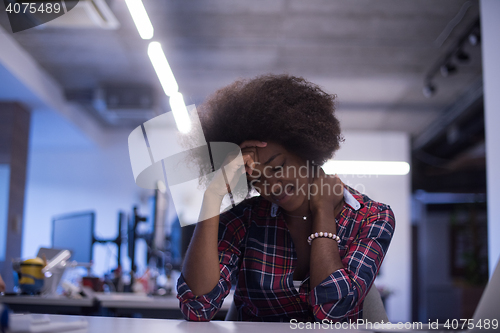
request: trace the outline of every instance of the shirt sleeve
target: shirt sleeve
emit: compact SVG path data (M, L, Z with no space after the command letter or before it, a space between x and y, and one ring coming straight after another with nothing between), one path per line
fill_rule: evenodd
M309 299L316 320L321 321L325 319L335 321L345 321L356 309L359 303L364 299L376 276L388 248L394 232L395 224L394 214L389 206L382 205L374 208L376 212L371 212L364 222L357 239L348 245L347 254L342 260L345 268L335 271L326 278L311 291Z
M191 321L210 321L217 313L222 305L224 299L229 293L231 286L238 274L239 266L239 259L241 254L240 245L245 234L245 227L242 217L231 211L228 211L220 215L219 230L219 241L218 245L220 273L220 278L216 286L208 293L204 295L195 296L185 281L182 275L178 279L177 286L178 298L180 302L180 309L185 319Z

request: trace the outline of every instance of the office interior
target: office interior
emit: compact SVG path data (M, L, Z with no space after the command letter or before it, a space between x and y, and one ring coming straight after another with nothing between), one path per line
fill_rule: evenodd
M499 4L493 0L335 1L310 0L248 1L142 1L154 29L149 37L140 34L125 1L81 0L74 11L28 30L13 33L3 2L0 6L0 271L10 293L19 289L11 260L35 258L41 248L78 246L85 253L76 261L92 263L91 267L68 267L64 277L77 286L86 278L99 292L124 293L123 303L135 293L175 299L176 281L192 227L179 227L178 215L196 220L190 195L175 207L168 190L141 189L135 182L129 154L128 137L133 130L145 122L172 109L148 53L149 43L160 42L186 105L200 105L213 91L238 79L269 73L285 73L302 76L338 97L335 114L339 117L345 140L333 160L339 161L407 162L410 171L400 174L338 173L343 182L377 200L391 205L396 217L396 231L375 284L382 294L389 321L402 322L471 318L500 253L500 218L493 212L500 201L500 133L500 75ZM183 317L173 309L170 318ZM170 131L178 131L174 122Z

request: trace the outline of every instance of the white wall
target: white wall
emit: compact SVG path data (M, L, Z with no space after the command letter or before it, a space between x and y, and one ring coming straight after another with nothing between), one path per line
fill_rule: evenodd
M386 304L388 316L391 322L408 322L411 318L411 234L410 202L411 197L410 174L403 176L373 176L339 175L346 184L364 193L374 200L390 205L395 214L396 222L395 233L389 249L381 268L381 272L374 283L378 286L383 286L393 291ZM345 141L333 159L340 160L400 161L410 162L410 146L409 137L406 133L388 132L344 131Z
M101 148L89 141L67 122L59 116L53 113L34 112L32 120L25 205L22 257L27 258L35 256L41 246L51 247L52 217L56 215L94 209L96 213L96 235L100 238L113 238L117 236L118 220L118 211L131 212L132 206L143 202L141 214L150 214L147 210L147 200L152 191L142 189L136 186L131 169L128 152L127 139L129 131L106 135L107 141ZM95 268L94 272L100 275L115 267L115 258L116 250L113 245L108 248L97 245L94 249Z
M484 94L485 128L486 146L487 176L488 218L488 224L489 270L491 276L500 257L500 241L498 237L500 234L500 217L496 210L496 206L500 201L500 174L498 171L500 168L500 132L498 129L500 125L500 78L500 40L499 36L500 26L500 1L496 0L480 0L481 14L482 46Z

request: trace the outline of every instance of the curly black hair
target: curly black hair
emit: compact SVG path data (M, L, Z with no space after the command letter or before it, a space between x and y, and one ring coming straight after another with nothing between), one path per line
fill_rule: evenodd
M304 159L320 165L333 156L343 140L338 119L334 116L336 96L326 93L318 86L302 78L288 75L275 75L269 74L250 79L242 79L218 90L203 103L198 109L198 113L206 141L211 142L220 141L234 143L238 145L247 140L273 141L280 144L288 151Z

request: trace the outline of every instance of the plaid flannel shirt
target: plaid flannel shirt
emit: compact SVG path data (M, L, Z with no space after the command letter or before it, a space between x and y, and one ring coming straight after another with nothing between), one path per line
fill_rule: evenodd
M234 302L238 311L238 319L248 321L289 321L293 319L300 321L321 321L325 319L333 321L355 321L362 317L363 301L377 274L394 232L395 222L393 212L389 206L374 201L351 188L346 186L344 193L345 204L337 220L337 233L341 239L339 249L344 268L333 272L311 291L308 274L298 290L293 286L293 274L297 259L293 242L280 208L275 218L271 216L271 203L260 197L254 197L246 200L232 209L221 214L219 228L219 243L220 281L207 295L194 296L181 274L177 287L181 311L187 320L198 321L207 321L212 319L220 308L224 299L228 295L232 284L236 283Z

